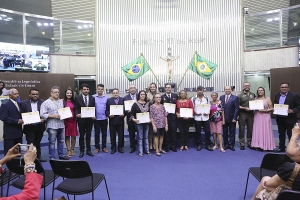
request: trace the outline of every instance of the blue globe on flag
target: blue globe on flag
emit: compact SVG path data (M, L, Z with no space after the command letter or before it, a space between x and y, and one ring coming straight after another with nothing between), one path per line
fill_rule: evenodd
M132 72L135 73L139 73L140 71L140 67L137 65L133 65L132 68Z

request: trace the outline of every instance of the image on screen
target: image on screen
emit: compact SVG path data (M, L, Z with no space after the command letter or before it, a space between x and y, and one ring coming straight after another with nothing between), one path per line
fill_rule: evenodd
M45 72L49 72L50 68L49 61L49 47L40 46L24 45L17 44L5 43L0 42L0 71L28 71Z

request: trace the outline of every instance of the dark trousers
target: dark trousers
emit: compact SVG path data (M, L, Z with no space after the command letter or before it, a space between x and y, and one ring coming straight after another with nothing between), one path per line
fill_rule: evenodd
M35 126L36 125L25 125L28 126L25 134L26 136L27 144L31 144L31 143L36 147L37 151L37 158L41 158L41 149L40 145L43 135L43 133L39 125Z
M195 139L196 143L198 146L201 145L202 141L201 143L201 128L203 128L203 130L205 133L205 145L207 146L211 144L210 135L210 125L209 121L196 121L195 119L194 123L195 121L195 130L196 128Z
M22 138L10 139L5 139L5 137L3 141L4 149L4 155L6 155L6 154L10 148L11 148L15 145L19 143L23 144L22 143Z
M100 150L100 131L102 134L102 149L106 148L107 138L107 132L108 120L106 119L104 120L96 120L94 121L95 137L95 148Z
M91 133L93 125L93 123L87 122L83 123L78 123L80 136L79 139L79 141L80 151L84 151L85 147L84 140L85 137L86 149L87 151L91 151L90 141L91 139Z
M135 142L136 134L135 136L136 129L136 125L132 124L134 125L128 125L128 129L130 141L130 148L134 148L135 150L136 146Z
M239 138L240 144L241 146L245 146L245 135L244 137L245 126L247 126L247 143L250 147L251 145L252 139L253 121L254 116L253 112L245 112L241 111L239 114L239 118L238 122L239 126Z
M124 124L120 124L122 125L109 125L110 133L111 146L111 150L116 149L116 133L118 133L118 148L123 148L124 146Z
M223 133L224 147L234 147L235 145L235 138L236 126L236 122L227 123L227 121L223 126ZM228 132L229 130L229 134Z
M169 131L165 132L164 141L164 147L167 149L177 148L176 147L176 131L177 133L176 119L172 120L169 120L168 118L168 130Z
M292 130L294 126L294 124L290 124L286 122L285 117L277 117L276 121L277 121L278 130L279 136L279 148L281 149L285 149L285 145L286 137L285 133L287 133L289 140L291 139L292 131Z
M177 121L179 132L180 130L180 136L181 146L188 146L189 133L189 129L191 121L190 119L186 120L182 119L178 119Z

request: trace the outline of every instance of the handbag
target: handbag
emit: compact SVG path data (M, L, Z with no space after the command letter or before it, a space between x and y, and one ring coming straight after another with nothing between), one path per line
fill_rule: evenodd
M291 190L292 188L293 183L296 176L298 175L300 167L300 164L296 163L295 162L295 166L292 173L287 181L283 184L279 186L274 190L272 191L268 191L265 189L259 192L259 193L256 197L257 200L276 200L277 197L280 192L284 190Z

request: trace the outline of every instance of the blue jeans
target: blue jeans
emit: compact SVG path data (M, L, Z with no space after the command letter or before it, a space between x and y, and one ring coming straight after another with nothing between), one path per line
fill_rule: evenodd
M144 123L140 124L136 124L138 135L138 150L139 154L142 154L143 152L143 142L144 144L144 150L145 152L149 152L149 144L148 137L149 127L149 123Z
M50 159L53 158L55 159L55 143L57 138L57 149L59 157L64 156L63 149L64 142L65 136L65 130L64 128L54 129L48 128L47 131L48 135L49 147L49 155Z

